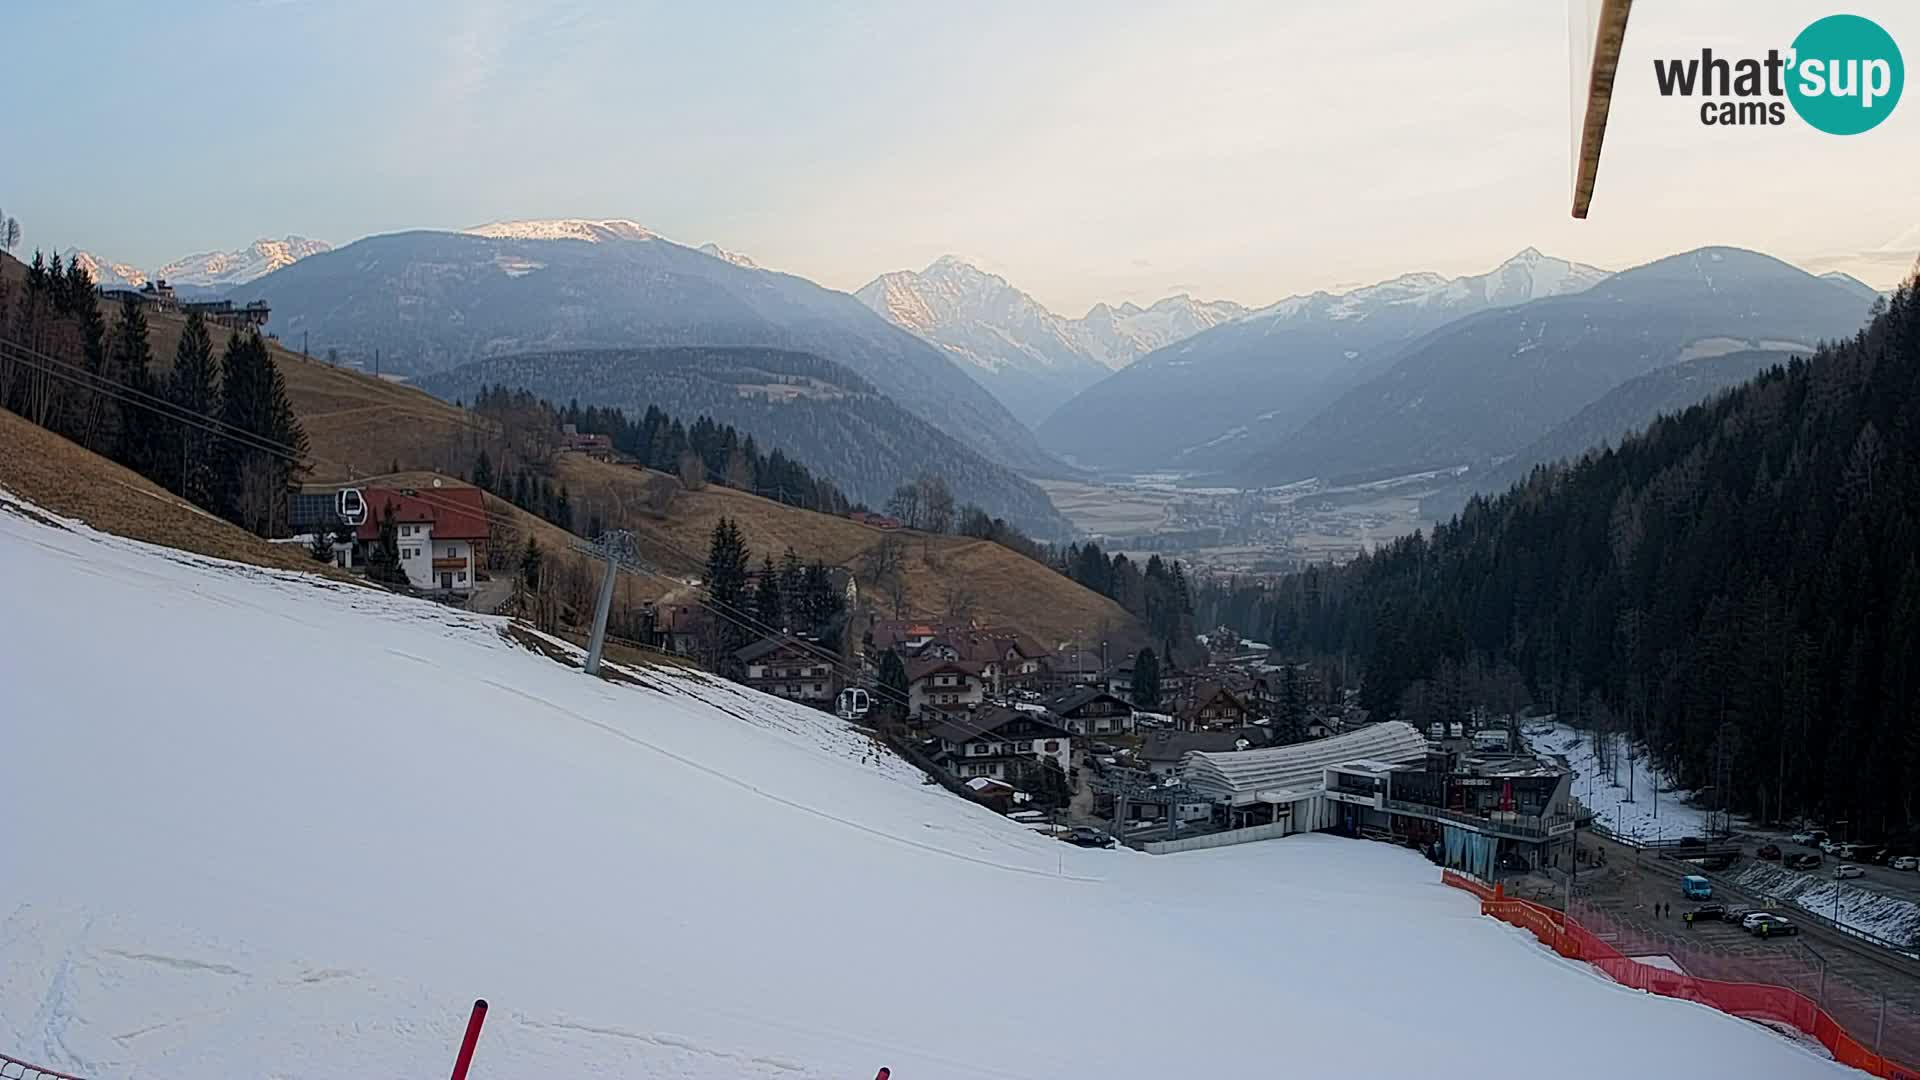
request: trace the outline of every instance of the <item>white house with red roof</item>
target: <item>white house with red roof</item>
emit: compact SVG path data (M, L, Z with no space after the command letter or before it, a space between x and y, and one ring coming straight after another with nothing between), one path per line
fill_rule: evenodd
M472 487L445 487L429 489L362 489L368 515L355 531L356 561L364 563L369 552L379 543L382 524L391 510L402 569L413 587L424 591L464 593L473 590L489 534L483 493Z

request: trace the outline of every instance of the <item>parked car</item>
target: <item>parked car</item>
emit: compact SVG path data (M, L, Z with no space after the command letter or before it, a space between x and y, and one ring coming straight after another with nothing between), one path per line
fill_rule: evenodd
M1678 844L1679 847L1695 847L1704 846L1705 841L1701 837L1695 836L1686 836L1679 839Z
M1690 899L1701 900L1707 900L1713 897L1712 883L1706 878L1698 875L1689 875L1682 878L1681 883L1681 890L1684 896Z
M1091 826L1074 826L1066 838L1067 842L1083 847L1096 848L1106 848L1114 846L1114 840L1104 830Z
M1763 938L1795 935L1799 934L1799 926L1787 919L1777 915L1763 913L1749 919L1748 931L1756 936Z
M1810 846L1816 842L1812 833L1807 831L1793 833L1789 838L1790 842L1801 845Z
M1727 909L1724 905L1716 904L1706 904L1694 908L1684 913L1682 917L1685 922L1689 923L1709 921L1720 921L1726 919Z
M1760 859L1772 861L1781 859L1782 855L1781 849L1777 845L1769 843L1760 847L1756 853Z
M1836 880L1842 880L1862 877L1864 873L1863 869L1856 865L1842 863L1833 870L1833 875Z
M1824 859L1817 853L1809 852L1807 853L1797 853L1786 857L1783 864L1791 869L1811 869L1819 867Z
M1736 906L1728 906L1721 917L1722 921L1736 926L1743 925L1746 918L1753 913L1753 909Z
M1901 871L1913 871L1920 870L1920 857L1908 855L1899 855L1891 858L1888 864L1891 869Z
M1762 910L1756 910L1745 913L1739 920L1739 925L1745 930L1752 932L1758 921L1765 918L1776 917L1774 913Z
M1823 853L1830 854L1836 854L1841 845L1829 838L1820 840L1817 845Z
M1093 742L1090 747L1091 753L1102 755L1111 755L1115 753L1115 748L1112 744L1104 742Z

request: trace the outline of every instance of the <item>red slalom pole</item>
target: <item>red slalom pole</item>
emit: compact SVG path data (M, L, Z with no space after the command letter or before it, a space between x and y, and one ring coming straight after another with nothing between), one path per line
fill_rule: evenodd
M876 1076L875 1080L889 1080L891 1074L890 1069L886 1067L882 1067Z
M473 1057L477 1042L488 1008L487 1002L483 999L477 999L474 1004L452 1074L452 1080L465 1080Z

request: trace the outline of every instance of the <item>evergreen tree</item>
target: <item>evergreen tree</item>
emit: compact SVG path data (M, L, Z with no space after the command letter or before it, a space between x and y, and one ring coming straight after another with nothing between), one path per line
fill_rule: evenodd
M1307 738L1306 725L1307 721L1305 697L1296 666L1290 663L1282 666L1279 676L1277 715L1275 719L1275 738L1282 745L1288 745L1302 741Z
M176 348L174 363L166 385L166 396L177 408L198 417L213 418L222 412L219 391L219 370L214 359L212 343L203 316L196 311L189 314ZM174 420L169 426L171 438L164 451L171 489L195 505L217 511L215 486L221 464L217 454L224 452L215 436L204 427Z
M722 516L711 535L705 578L705 585L715 616L715 633L712 660L725 673L735 666L734 653L748 642L749 632L741 623L750 611L747 590L749 553L735 520Z
M1141 649L1135 657L1130 687L1130 695L1135 708L1151 711L1157 710L1160 702L1160 674L1158 657L1151 647Z
M401 560L398 543L398 533L393 505L387 504L379 523L377 539L367 556L367 575L370 580L385 584L404 587L410 584Z
M560 489L555 504L554 523L570 532L574 531L574 513L568 489L563 483Z
M766 555L763 560L763 565L756 588L754 599L755 618L761 623L774 630L787 630L787 623L778 575L775 570L771 555Z
M907 714L909 684L904 662L897 651L889 648L880 659L877 681L878 690L874 707L890 715L895 722L904 722Z
M472 483L483 491L492 492L495 480L492 462L488 453L483 447L479 452L472 474Z
M158 396L150 371L152 354L148 336L148 325L143 306L136 298L123 300L111 346L114 356L113 366L134 400L124 405L114 456L116 460L144 476L162 482L166 479L161 473L163 447L160 433L163 423L157 404L149 402L145 395Z
M230 337L222 367L221 418L229 429L249 433L250 437L223 438L224 447L217 459L219 471L217 497L222 515L260 535L276 535L284 530L289 493L307 450L306 437L295 416L283 377L258 331Z

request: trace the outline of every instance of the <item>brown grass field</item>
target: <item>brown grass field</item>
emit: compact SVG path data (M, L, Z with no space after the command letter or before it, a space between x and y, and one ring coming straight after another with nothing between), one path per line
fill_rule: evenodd
M582 512L599 512L607 523L634 530L641 555L669 572L699 575L712 530L723 515L737 520L757 564L768 553L777 560L789 545L800 555L853 571L865 601L884 614L893 613L868 572L869 553L891 535L902 543L908 613L918 617L943 617L961 600L979 622L1020 630L1051 649L1068 640L1113 642L1115 653L1144 643L1137 621L1117 604L1038 564L992 542L903 531L886 533L840 517L799 510L754 495L714 486L679 494L663 518L646 509L645 491L650 483L666 479L656 472L564 454L555 466Z
M273 544L189 504L137 474L12 413L0 409L0 486L50 512L82 521L100 531L209 556L266 567L320 573L352 581L349 575L314 561L303 544Z

